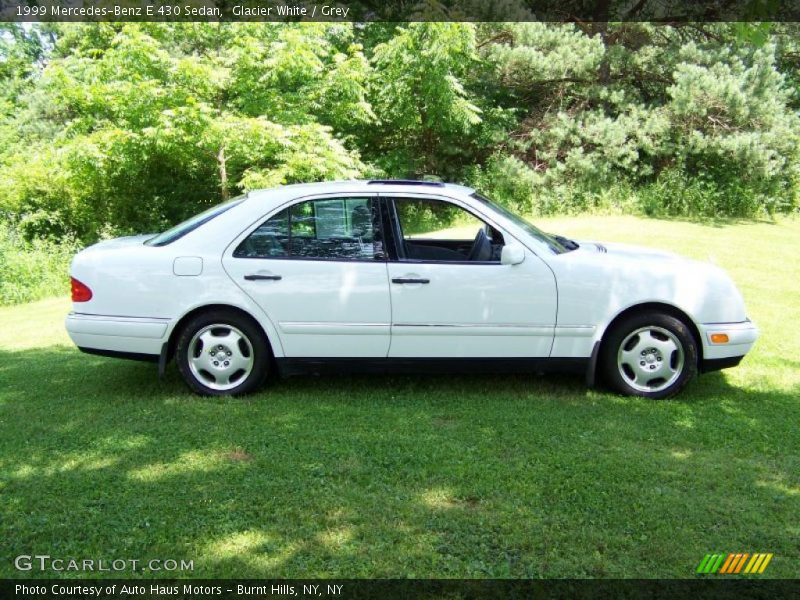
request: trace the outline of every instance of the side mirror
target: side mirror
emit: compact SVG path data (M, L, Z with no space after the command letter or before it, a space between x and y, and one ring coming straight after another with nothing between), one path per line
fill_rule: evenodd
M522 263L525 258L525 251L524 247L517 243L513 243L508 245L503 246L501 253L501 264L506 265L514 265Z

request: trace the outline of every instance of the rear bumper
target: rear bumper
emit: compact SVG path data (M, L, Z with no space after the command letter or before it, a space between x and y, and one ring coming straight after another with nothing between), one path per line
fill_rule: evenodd
M70 338L82 351L111 356L137 357L147 359L150 355L157 361L168 332L169 319L90 315L72 312L66 317L65 326Z
M757 339L759 334L758 328L750 320L737 323L711 323L697 325L702 339L704 363L725 365L717 368L725 368L729 366L735 366L741 359L750 350ZM712 341L712 335L723 334L727 336L727 343L716 343Z

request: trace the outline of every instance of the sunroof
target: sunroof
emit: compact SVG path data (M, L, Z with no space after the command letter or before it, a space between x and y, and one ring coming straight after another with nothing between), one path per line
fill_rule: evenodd
M384 179L380 180L372 180L368 181L368 184L385 185L412 185L425 186L444 187L445 184L440 182L416 180L394 179Z

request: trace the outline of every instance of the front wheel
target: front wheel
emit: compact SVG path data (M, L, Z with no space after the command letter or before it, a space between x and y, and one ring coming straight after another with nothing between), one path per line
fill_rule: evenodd
M603 370L611 387L623 394L659 399L671 397L680 392L697 373L698 353L696 341L686 324L680 319L662 313L644 313L629 317L614 327L603 345Z
M209 311L194 318L184 327L177 344L177 363L181 375L192 390L203 395L237 395L253 391L265 380L269 369L269 350L264 334L252 320L231 311Z

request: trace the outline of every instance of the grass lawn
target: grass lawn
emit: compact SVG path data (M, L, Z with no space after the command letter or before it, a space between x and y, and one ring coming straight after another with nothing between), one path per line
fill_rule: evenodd
M773 552L775 556L763 577L800 577L800 337L794 328L800 326L800 221L707 225L626 217L586 217L539 221L544 229L569 236L649 245L704 259L710 256L733 275L763 336L741 367L700 377L676 400L657 402L586 390L581 377L377 377L301 378L275 382L262 392L244 399L206 399L189 394L173 367L161 382L154 365L82 355L70 345L62 324L70 303L60 298L0 310L0 326L6 331L0 380L0 577L20 576L11 563L18 554L46 554L56 557L194 560L193 577L691 577L704 554L711 552Z

